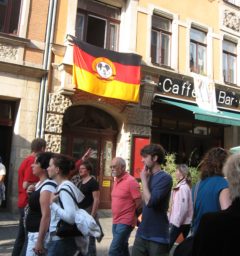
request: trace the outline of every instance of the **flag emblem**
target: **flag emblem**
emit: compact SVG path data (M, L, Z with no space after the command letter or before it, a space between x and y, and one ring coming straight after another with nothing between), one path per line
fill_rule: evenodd
M98 58L96 58L93 62L92 66L94 71L98 74L98 76L100 79L113 80L115 75L116 75L116 69L114 65L109 59L102 57Z

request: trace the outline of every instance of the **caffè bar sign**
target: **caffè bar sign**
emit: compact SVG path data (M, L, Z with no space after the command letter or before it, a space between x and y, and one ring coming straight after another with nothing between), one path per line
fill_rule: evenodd
M195 102L195 98L196 98L193 79L184 79L172 78L165 76L160 75L162 76L159 77L159 82L157 86L157 90L163 94L165 95L174 96L178 98L182 97L186 98L186 97ZM232 91L223 90L223 89L216 88L216 97L217 105L220 106L238 108L240 99L240 94Z

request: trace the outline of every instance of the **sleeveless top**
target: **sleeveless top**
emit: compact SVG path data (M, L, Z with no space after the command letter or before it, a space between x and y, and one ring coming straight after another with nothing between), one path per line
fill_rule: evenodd
M219 196L222 190L226 188L228 188L228 183L226 179L224 177L220 176L211 176L213 177L208 177L202 180L201 181L198 188L196 201L195 202L194 209L193 224L192 222L193 233L195 233L198 227L201 218L203 214L210 212L216 212L221 210L220 202L219 200ZM193 189L193 194L194 192L194 187ZM194 199L194 194L193 197Z
M48 179L44 181L44 183L39 187L37 187L35 191L31 193L28 199L29 207L27 214L27 216L25 216L26 220L26 228L28 232L38 232L42 215L41 213L40 198L40 194L41 192L46 190L51 192L55 192L56 190L57 184L53 181Z

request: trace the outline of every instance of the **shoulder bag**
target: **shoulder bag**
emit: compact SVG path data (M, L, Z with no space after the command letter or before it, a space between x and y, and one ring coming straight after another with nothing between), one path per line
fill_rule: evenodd
M61 219L58 223L56 229L56 235L60 237L69 237L82 236L82 234L77 227L78 226L74 223L75 224L70 224L65 221ZM61 188L58 193L60 193L60 191L64 191L68 193L72 198L73 200L76 204L78 207L78 203L76 199L73 194L73 192L70 186L68 187L70 188L72 193L70 193L67 189ZM60 205L64 210L64 207L59 196L59 201Z

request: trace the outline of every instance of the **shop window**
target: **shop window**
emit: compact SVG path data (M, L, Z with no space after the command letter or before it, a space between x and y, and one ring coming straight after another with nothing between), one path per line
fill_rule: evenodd
M18 30L19 16L20 14L21 0L0 0L0 32L13 34L17 34Z
M237 69L237 53L236 55L237 50L237 46L235 43L225 40L223 42L223 74L224 82L227 83L236 84L237 82L237 77L236 73Z
M227 2L236 6L240 7L240 0L225 0L225 2Z
M120 20L120 16L121 12L120 8L115 7L101 3L93 1L89 1L83 0L85 1L79 1L75 28L76 32L76 36L80 39L85 41L96 46L116 51L118 50L118 41Z
M172 21L169 19L154 14L152 17L152 21L151 42L151 57L152 63L160 65L169 66L171 65L170 61L171 43L172 31L171 33L172 25Z
M200 30L193 28L191 28L190 35L190 71L193 72L203 75L206 75L206 71L207 67L206 58L207 47L206 40L206 33Z

